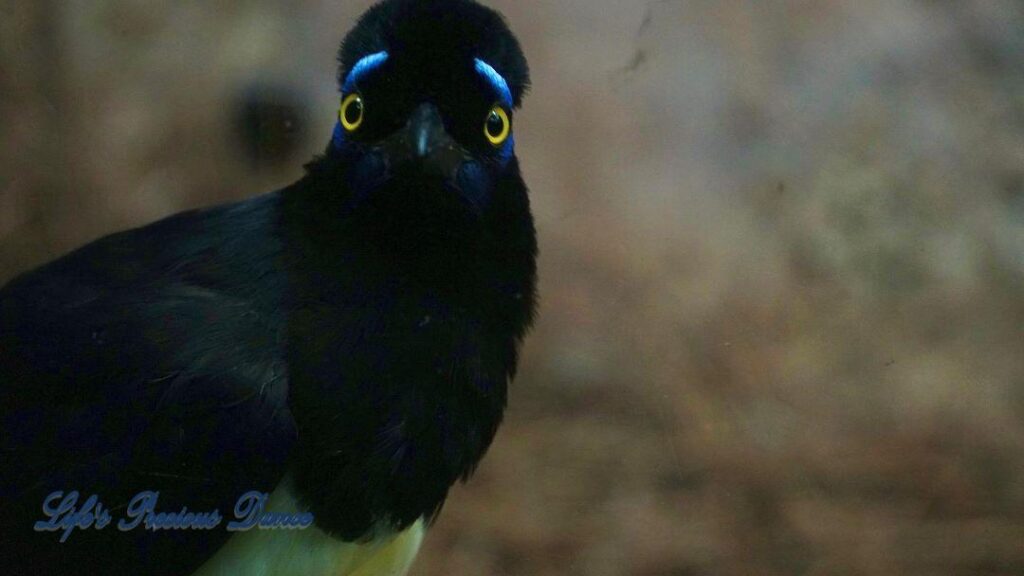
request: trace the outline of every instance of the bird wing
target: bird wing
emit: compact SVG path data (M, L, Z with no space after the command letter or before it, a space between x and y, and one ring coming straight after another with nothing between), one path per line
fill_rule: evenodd
M126 283L123 289L98 287L89 281L60 274L60 269L31 275L0 290L0 521L4 538L0 560L4 574L117 574L187 575L217 551L231 534L224 530L239 496L251 490L271 492L283 477L296 430L287 404L287 381L274 319L245 301L215 290L180 282ZM79 491L80 503L94 493L113 521L103 529L76 529L60 544L61 532L36 532L33 524L46 518L41 505L49 493ZM157 512L219 512L225 522L211 530L118 530L131 498L142 491L158 491Z

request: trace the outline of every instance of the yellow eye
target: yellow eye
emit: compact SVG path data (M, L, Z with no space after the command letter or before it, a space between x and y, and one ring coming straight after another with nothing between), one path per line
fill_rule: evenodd
M363 121L364 117L364 105L361 96L357 93L352 93L344 98L339 111L339 119L346 131L353 132L359 128Z
M495 147L499 146L507 140L511 130L511 125L509 117L504 108L499 105L495 105L489 112L484 125L484 133L488 141Z

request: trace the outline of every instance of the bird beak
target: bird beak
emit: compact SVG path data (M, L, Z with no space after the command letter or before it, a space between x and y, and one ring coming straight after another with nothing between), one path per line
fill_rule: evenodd
M468 151L463 148L446 132L440 113L433 103L422 103L413 111L406 126L386 141L385 148L393 166L412 166L424 172L432 173L453 179L462 163L470 158Z

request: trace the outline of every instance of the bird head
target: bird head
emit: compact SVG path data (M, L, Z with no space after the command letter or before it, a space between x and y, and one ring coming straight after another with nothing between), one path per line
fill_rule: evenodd
M482 219L493 207L503 179L518 180L513 117L528 86L528 67L519 45L500 14L470 0L386 0L368 10L341 44L339 78L340 92L338 116L327 156L335 159L344 170L344 183L348 193L347 209L358 212L366 203L394 217L399 208L421 219L430 214L444 214L449 221L455 213L471 219Z

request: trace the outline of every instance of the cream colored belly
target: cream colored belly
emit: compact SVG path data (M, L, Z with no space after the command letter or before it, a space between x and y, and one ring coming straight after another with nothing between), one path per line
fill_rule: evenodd
M421 545L425 530L422 519L401 533L363 543L347 543L332 538L315 527L299 530L261 530L257 528L237 533L208 561L192 576L404 576L409 569ZM270 495L265 510L273 512L299 512L297 504L286 481Z

